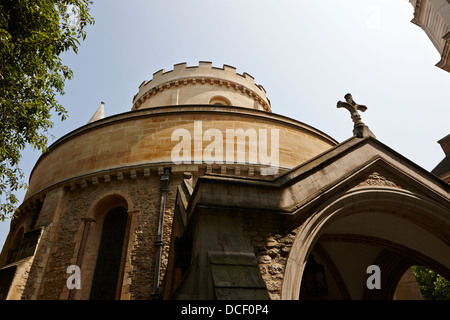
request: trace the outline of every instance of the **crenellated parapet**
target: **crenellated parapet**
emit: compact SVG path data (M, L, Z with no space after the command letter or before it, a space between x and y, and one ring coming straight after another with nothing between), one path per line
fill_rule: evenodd
M213 67L211 62L199 62L199 66L189 66L185 63L175 64L173 70L167 71L162 69L153 74L153 78L149 81L145 81L140 85L138 93L134 96L132 110L162 106L173 105L204 104L227 105L239 106L243 107L271 112L270 102L263 87L255 82L253 77L247 73L240 74L236 72L236 68L225 64L222 68Z

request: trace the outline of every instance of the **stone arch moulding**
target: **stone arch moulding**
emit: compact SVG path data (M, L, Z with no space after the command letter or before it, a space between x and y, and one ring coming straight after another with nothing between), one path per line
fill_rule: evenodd
M286 265L285 274L281 291L281 300L298 300L300 291L303 272L309 255L325 228L335 221L349 215L364 212L380 212L394 215L418 226L431 233L445 245L450 246L450 228L448 228L450 216L447 208L437 202L405 190L399 189L379 187L363 187L349 190L324 204L306 219L302 224L292 246Z
M109 212L115 208L121 207L125 208L128 216L125 229L123 250L120 274L121 274L119 282L123 280L123 275L125 262L128 258L128 252L127 248L130 240L131 229L133 228L136 210L135 210L130 196L119 190L111 190L100 195L92 201L81 224L77 238L77 246L74 252L73 260L76 261L75 264L84 270L88 270L82 278L82 287L89 290L78 293L72 290L68 293L68 300L77 299L88 299L93 277L93 270L97 257L101 234L102 234L104 218Z
M223 96L216 95L210 99L209 104L216 105L218 104L219 105L231 106L232 105L231 101L227 98Z
M91 204L86 214L86 218L96 220L100 214L105 214L114 207L118 206L122 206L126 208L128 212L134 211L133 203L130 196L126 194L120 190L112 190L102 194L95 199Z
M25 230L24 223L22 223L17 229L14 233L14 236L10 239L12 239L5 259L4 264L2 267L7 265L16 261L17 255L25 232L23 231Z
M119 298L123 281L124 255L127 245L127 224L128 216L127 209L122 206L116 206L107 213L102 224L102 229L100 235L99 248L98 246L96 261L90 291L89 300L111 300Z

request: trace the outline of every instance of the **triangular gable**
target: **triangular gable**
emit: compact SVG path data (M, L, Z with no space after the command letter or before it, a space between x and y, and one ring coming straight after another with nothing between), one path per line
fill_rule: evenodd
M339 191L340 188L348 189L370 179L370 175L377 174L384 178L378 178L380 185L385 178L386 188L391 186L386 182L391 182L400 188L414 192L419 192L450 208L449 185L432 174L372 137L361 138L353 137L322 154L280 176L272 181L215 175L200 177L194 190L189 206L191 210L197 205L207 205L236 207L263 210L278 211L291 214L319 199L323 202L323 197ZM226 188L226 192L221 192L220 186Z
M345 190L359 186L386 187L403 189L422 194L444 205L449 206L449 185L435 176L375 139L370 137L364 139L353 138L338 146L305 164L296 168L279 178L281 189L290 189L295 203L295 210L320 196L322 201L325 193L338 192L339 187Z

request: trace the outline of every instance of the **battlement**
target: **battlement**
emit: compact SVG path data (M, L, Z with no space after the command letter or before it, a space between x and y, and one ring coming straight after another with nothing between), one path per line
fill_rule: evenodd
M223 65L223 68L213 67L212 62L200 61L198 66L188 66L187 63L181 63L174 65L173 69L168 71L161 69L153 74L153 78L149 81L145 81L139 86L139 90L133 99L133 110L139 109L143 103L154 95L167 89L178 89L187 85L209 85L223 87L230 91L238 91L254 100L264 111L271 111L270 102L266 95L266 92L263 86L255 83L254 77L247 73L240 74L236 72L236 68L228 65ZM205 88L205 92L213 88Z

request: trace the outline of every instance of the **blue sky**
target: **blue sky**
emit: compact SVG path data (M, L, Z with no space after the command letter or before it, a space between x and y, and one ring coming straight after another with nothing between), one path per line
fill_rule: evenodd
M102 101L106 101L105 112L107 116L130 111L133 97L142 81L151 79L153 73L161 69L171 70L174 64L186 62L190 65L197 65L199 61L211 61L214 66L221 67L225 64L236 67L239 73L247 72L264 87L271 102L272 111L295 119L315 127L341 142L352 136L353 125L348 111L336 108L336 104L348 92L352 93L355 101L368 107L362 118L379 140L427 170L431 170L443 159L444 153L436 141L449 134L450 104L450 74L434 66L440 59L439 54L423 31L409 21L413 18L413 6L406 0L334 0L304 1L229 0L225 1L201 0L190 1L96 0L91 12L97 23L87 29L87 38L80 46L78 55L71 52L63 55L64 61L74 72L74 78L66 83L66 94L59 99L69 112L69 119L61 123L55 119L55 126L50 132L56 139L88 122ZM26 149L21 165L27 178L39 156L39 152ZM0 245L4 243L10 226L8 221L0 224Z

